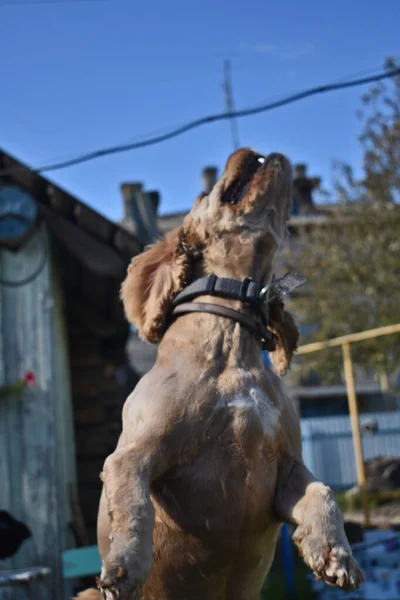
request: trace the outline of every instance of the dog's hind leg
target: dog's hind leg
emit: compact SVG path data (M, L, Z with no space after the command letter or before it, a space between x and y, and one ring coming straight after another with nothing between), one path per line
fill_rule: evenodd
M79 593L77 593L79 594L72 599L74 600L103 600L103 596L101 592L100 591L93 588L89 588Z
M302 462L288 461L279 477L275 501L275 509L278 516L284 521L297 525L293 538L305 562L314 573L318 579L323 579L328 585L335 585L347 590L357 589L364 580L364 576L353 556L344 530L343 517L330 488L315 479Z

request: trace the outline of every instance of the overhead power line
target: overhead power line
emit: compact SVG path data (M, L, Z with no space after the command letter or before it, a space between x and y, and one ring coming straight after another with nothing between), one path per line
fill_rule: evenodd
M53 171L62 169L93 160L105 156L135 150L141 148L158 144L179 136L189 131L211 123L228 119L245 117L269 111L304 99L308 97L337 90L359 86L395 77L396 75L400 75L400 68L394 68L371 76L315 87L266 104L251 108L244 109L229 113L219 113L199 118L176 128L164 134L158 135L136 142L101 149L80 155L70 159L48 164L32 170L33 172L38 173ZM0 176L9 175L15 170L0 170Z

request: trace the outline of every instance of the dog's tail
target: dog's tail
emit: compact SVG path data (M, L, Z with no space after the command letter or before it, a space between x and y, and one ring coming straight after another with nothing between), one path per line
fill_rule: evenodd
M93 588L89 588L79 593L77 593L79 594L72 599L74 600L103 600L103 596L101 592L97 589Z

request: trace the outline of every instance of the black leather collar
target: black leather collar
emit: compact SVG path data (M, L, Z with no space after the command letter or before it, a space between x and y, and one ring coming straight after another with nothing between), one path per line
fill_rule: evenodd
M267 329L268 320L264 294L264 289L260 283L247 278L242 281L228 278L221 278L214 275L210 275L198 279L182 290L175 298L172 304L172 312L170 316L174 317L192 312L199 312L210 313L237 321L261 339L262 349L274 351L276 344L276 336ZM242 301L250 307L256 313L253 317L224 306L200 302L192 302L198 296L211 296Z
M274 351L277 340L276 336L268 330L269 318L268 304L277 298L281 301L287 295L306 282L305 278L295 271L291 271L277 281L274 277L271 282L263 287L260 283L246 277L243 281L226 278L220 278L213 274L196 280L185 288L175 297L170 314L172 317L191 312L206 312L235 320L257 335L261 341L264 350ZM208 303L192 302L198 296L214 296L241 301L253 309L255 315L252 317L230 308Z
M172 305L174 307L184 302L188 302L201 295L213 296L242 301L255 307L260 309L263 303L262 294L262 286L260 283L247 278L242 281L226 278L221 278L214 275L210 275L196 280L181 291L175 298Z
M276 349L277 337L262 323L261 319L256 320L249 316L225 306L200 302L189 302L180 304L173 309L172 314L172 318L184 314L199 312L212 314L233 320L239 323L255 335L260 340L262 349L272 352Z

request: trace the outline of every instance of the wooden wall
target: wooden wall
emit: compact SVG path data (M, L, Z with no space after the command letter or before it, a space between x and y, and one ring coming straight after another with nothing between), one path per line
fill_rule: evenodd
M101 490L100 474L106 457L114 451L121 429L122 406L139 379L128 365L125 349L129 329L119 298L120 280L99 275L90 271L64 248L59 247L59 263L62 267L63 284L67 324L75 439L77 480L79 498L85 529L77 532L76 545L97 544L96 533L97 513Z
M51 252L49 251L43 270L30 284L20 287L10 287L0 284L0 385L13 383L27 371L33 371L37 385L18 394L0 399L0 509L6 509L16 518L22 520L31 528L33 535L10 560L0 561L0 570L42 565L52 567L52 576L48 583L35 586L34 600L57 600L63 596L60 578L60 557L62 549L68 545L69 502L67 488L74 478L73 435L72 428L67 349L65 343L65 327L58 279L51 274ZM41 248L37 234L24 249L14 254L4 250L0 250L0 277L14 280L24 278L34 271L40 259ZM0 600L20 598L15 591L1 589Z

